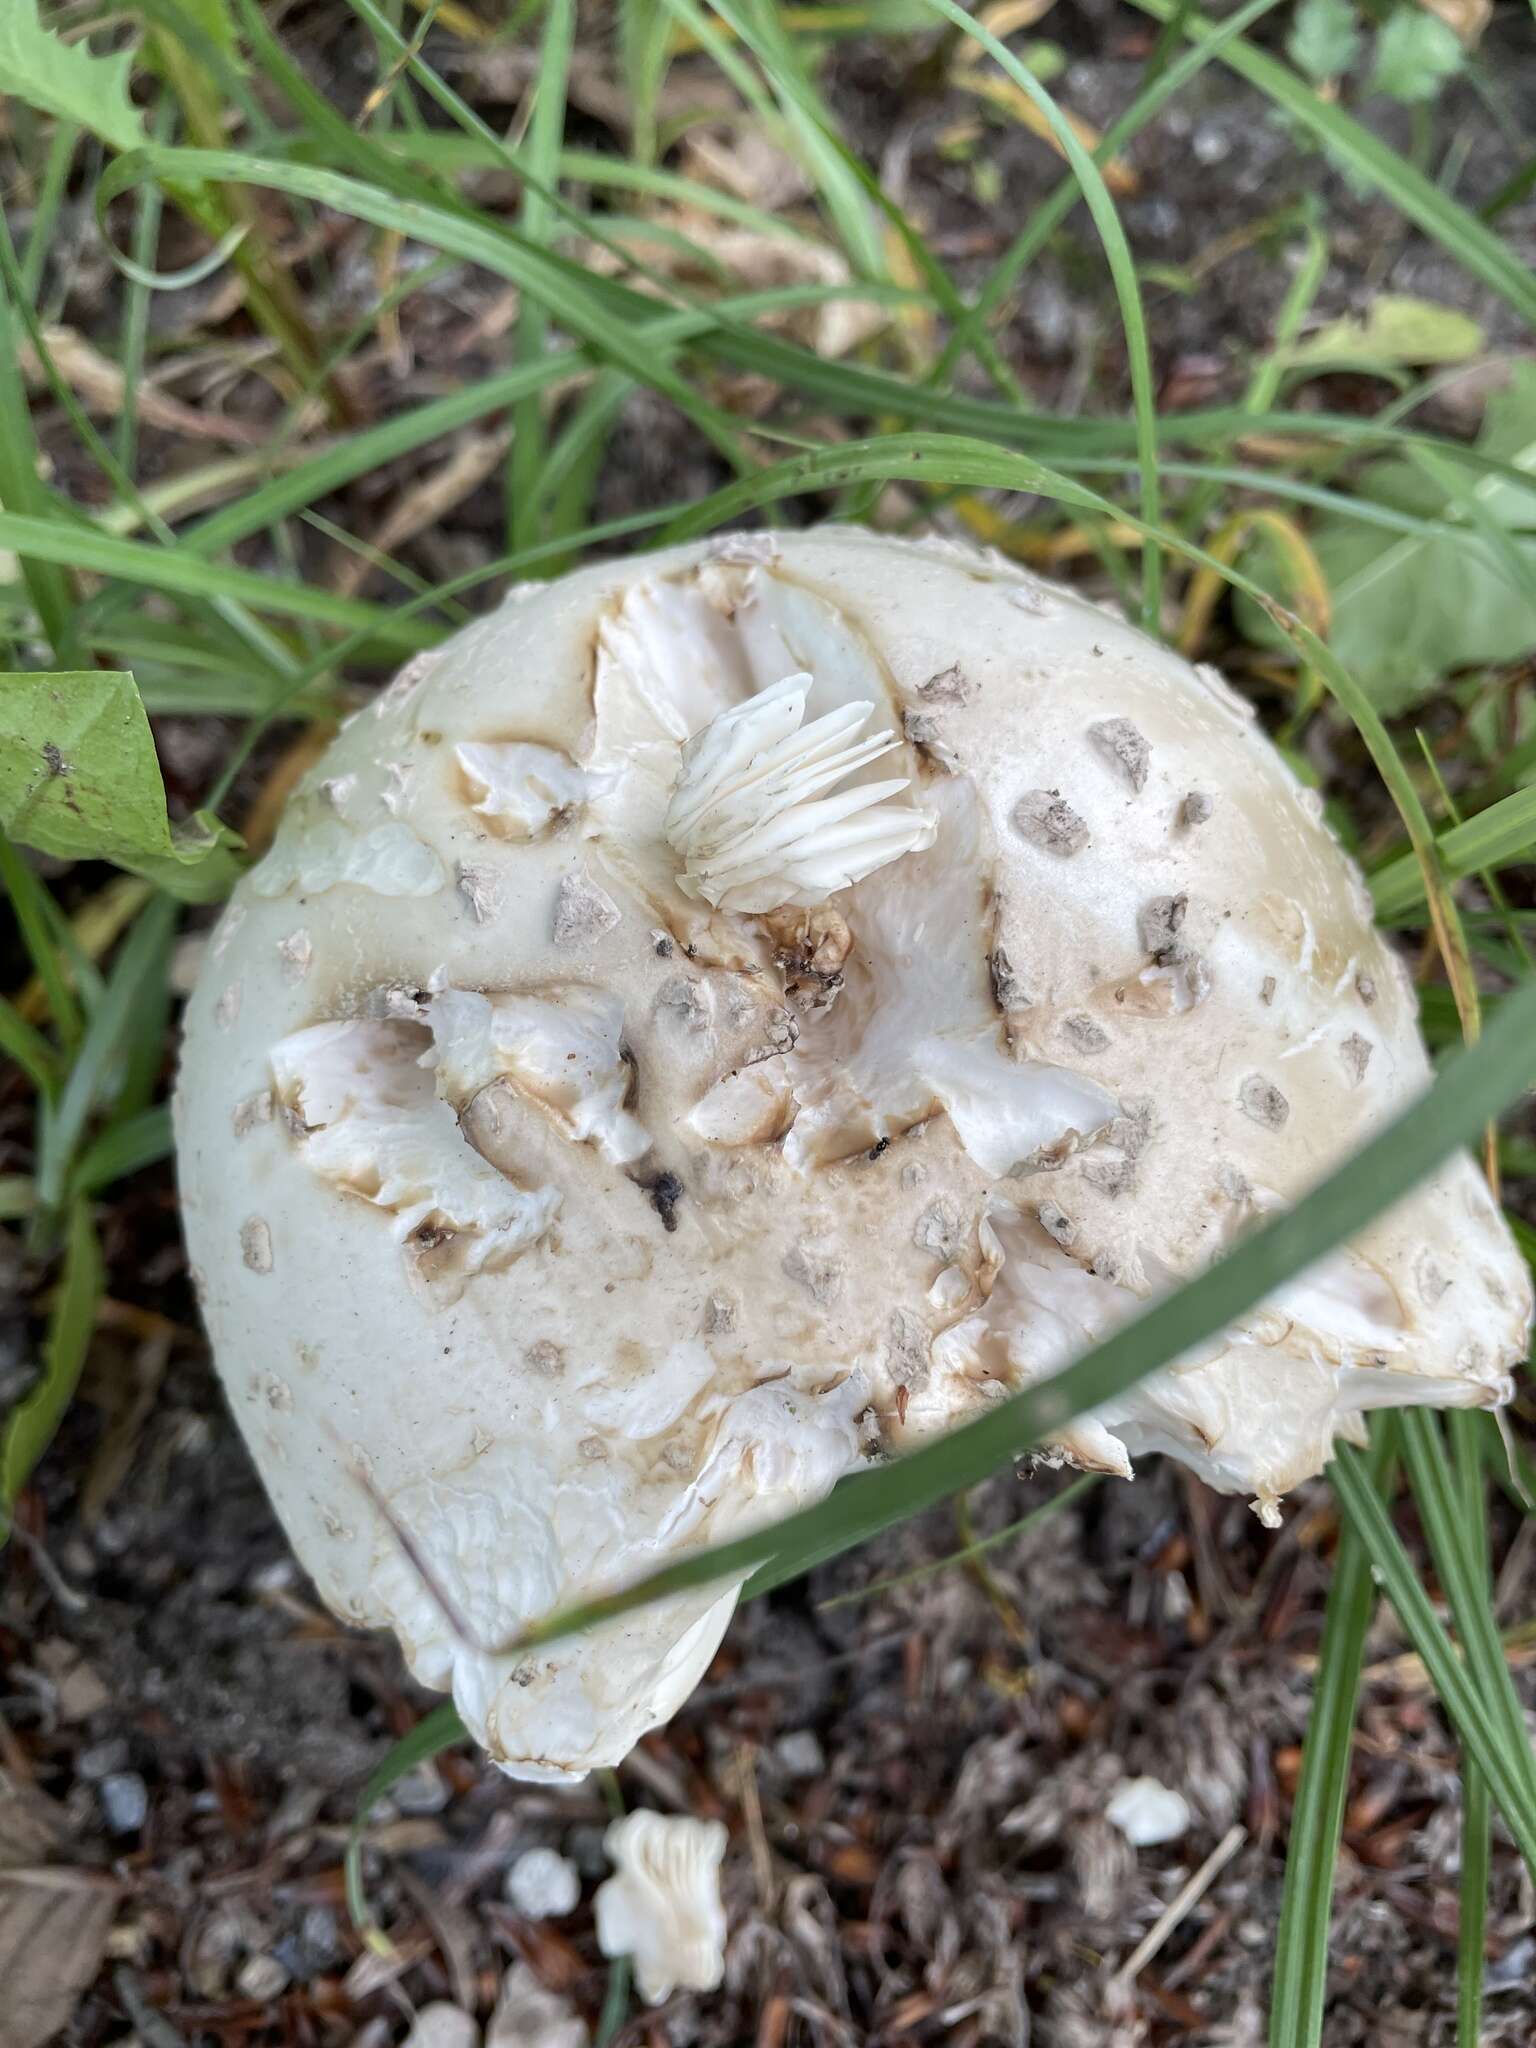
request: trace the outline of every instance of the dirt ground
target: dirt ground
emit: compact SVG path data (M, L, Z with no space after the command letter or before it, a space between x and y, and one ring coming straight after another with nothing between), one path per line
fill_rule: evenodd
M1152 1460L1132 1487L1108 1481L987 1561L843 1605L824 1604L960 1542L947 1510L740 1612L702 1689L620 1772L631 1800L726 1820L730 1941L724 1990L628 2019L625 2048L906 2042L1083 2048L1106 2044L1258 2044L1333 1524L1323 1488L1294 1500L1278 1535L1168 1465ZM168 1168L121 1183L103 1217L111 1293L86 1387L35 1487L0 1571L0 1752L15 1811L0 1804L0 1851L27 1827L77 1863L38 1924L38 1964L81 1994L62 2037L73 2048L387 2047L435 2000L490 2021L502 1976L520 1961L566 2009L595 2024L607 1983L586 1904L556 1922L522 1919L503 1893L510 1861L533 1843L562 1848L592 1885L602 1874L603 1793L516 1787L457 1750L409 1777L373 1816L368 1884L398 1954L388 1963L361 1947L341 1899L341 1853L363 1779L433 1702L407 1679L393 1643L354 1635L328 1616L291 1558L220 1396L190 1301ZM1285 289L1284 236L1239 233L1318 195L1333 239L1323 312L1357 308L1371 289L1420 292L1476 313L1496 346L1522 343L1499 308L1380 204L1353 194L1226 73L1208 72L1129 153L1142 185L1123 213L1140 258L1199 272L1199 289L1150 288L1147 302L1165 406L1235 396ZM1327 2048L1431 2048L1453 2040L1459 1778L1453 1745L1420 1671L1383 1624L1361 1712L1335 1928ZM929 95L914 51L852 42L838 53L831 84L838 114L962 279L980 274L1061 168L1026 135L988 131L999 187L984 205L944 139L975 103ZM1037 266L1004 338L1005 353L1040 403L1072 410L1119 403L1118 329L1082 224ZM405 349L365 360L358 391L374 418L505 363L492 281L463 274L405 312ZM712 460L656 400L634 400L610 448L596 516L702 492L721 480ZM1508 1841L1496 1836L1489 1938L1487 2042L1536 2040L1536 1900ZM1076 112L1102 123L1133 93L1151 39L1144 18L1095 1L1050 24L1072 59L1056 90ZM1469 89L1457 88L1434 113L1434 158L1465 142L1458 194L1474 203L1498 188L1516 159ZM435 579L499 549L500 487L489 481L397 552ZM35 1356L37 1275L0 1234L0 1402L23 1390ZM1143 1772L1186 1796L1190 1828L1164 1846L1134 1850L1104 1815L1111 1790ZM344 105L368 85L355 35L325 9L297 7L283 33ZM158 722L172 791L195 802L233 736L221 720ZM89 336L111 288L82 189L63 318ZM338 223L319 320L338 327L367 303L372 273ZM1231 1857L1134 1978L1118 1973L1186 1880L1237 1829ZM442 448L353 487L325 510L364 533ZM1531 1613L1536 1545L1510 1521L1496 1530L1502 1621ZM970 1504L978 1531L999 1527L1068 1482L1043 1472L995 1479ZM1528 20L1510 6L1490 31L1496 72L1511 95L1536 91ZM488 61L446 42L438 60L487 118L506 121L509 87ZM507 2005L487 2048L576 2041ZM0 1153L22 1157L27 1106L13 1082L0 1084ZM217 319L210 286L155 302L164 323ZM226 402L259 426L264 387L252 379ZM0 2044L32 1995L0 1988ZM175 464L175 436L146 431L147 464ZM1536 254L1536 204L1503 223ZM1442 406L1441 426L1474 428L1467 393ZM303 534L315 579L335 571L323 538ZM600 118L585 112L576 140L612 145ZM428 2027L417 2048L465 2048ZM1397 141L1407 116L1373 107ZM1326 765L1348 792L1349 756Z

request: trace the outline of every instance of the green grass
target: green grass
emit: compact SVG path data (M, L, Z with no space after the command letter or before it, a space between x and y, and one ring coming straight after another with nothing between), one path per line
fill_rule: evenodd
M910 63L974 60L1015 88L1056 141L1064 172L981 275L959 284L913 210L893 202L832 113L824 40L771 0L623 0L612 35L633 118L628 153L569 118L575 68L593 24L576 0L526 7L516 33L538 52L538 89L508 133L493 129L443 70L431 11L337 0L376 50L379 90L365 120L331 104L255 0L122 8L60 68L32 42L37 113L16 126L4 172L32 227L0 245L0 546L17 564L0 591L1 668L132 672L151 711L230 721L229 739L197 802L226 811L263 742L326 716L518 576L553 573L602 549L698 536L763 507L891 523L985 512L1026 548L1080 526L1150 628L1177 637L1199 575L1219 579L1218 627L1300 761L1318 745L1376 770L1336 820L1367 861L1378 917L1423 948L1425 1028L1442 1063L1432 1094L1296 1208L1051 1382L779 1525L530 1628L530 1644L722 1573L759 1595L1003 1466L1067 1416L1159 1367L1325 1252L1513 1102L1532 1079L1536 703L1520 659L1455 659L1411 707L1429 753L1318 632L1282 610L1262 634L1266 564L1222 540L1237 515L1277 516L1329 582L1337 533L1383 537L1453 584L1474 551L1513 604L1536 597L1536 433L1457 440L1421 425L1424 378L1374 413L1314 407L1285 364L1326 272L1330 221L1320 200L1265 231L1298 262L1272 344L1241 366L1238 402L1159 414L1145 275L1114 198L1108 169L1165 107L1206 78L1233 75L1525 322L1536 327L1536 291L1491 202L1478 213L1273 53L1288 0L1254 0L1217 22L1174 0L1131 0L1163 28L1129 103L1097 143L1083 141L1023 55L953 0L865 8L863 30ZM1458 2029L1465 2048L1478 2041L1486 1895L1501 1826L1536 1869L1536 1772L1491 1609L1487 1446L1475 1419L1394 1419L1331 1469L1343 1518L1290 1842L1270 2015L1273 2048L1309 2048L1325 2039L1331 1907L1365 1644L1380 1592L1430 1673L1465 1760ZM40 1273L38 1381L0 1428L0 1511L15 1508L68 1409L108 1284L101 1229L121 1181L164 1160L171 1141L163 1090L172 946L184 909L151 878L120 899L89 841L48 872L0 837L0 876L12 911L0 1049L35 1108L34 1152L0 1187L0 1210ZM152 313L212 263L185 260L193 228L209 252L225 232L284 406L280 428L250 453L190 445L167 474L147 460L146 373L197 339L159 340ZM384 557L351 525L353 494L504 420L511 426L493 558L446 580ZM359 416L348 386L383 314L402 318L456 266L518 294L503 366ZM1118 324L1125 374L1068 417L1034 399L1008 352L1009 322L1045 253L1098 267L1104 321ZM685 49L699 50L749 128L798 161L810 199L777 211L677 169L665 84ZM124 400L110 424L91 417L51 345L50 250L68 200L91 205L120 268L95 346L124 371ZM719 487L598 519L593 508L634 393L666 404ZM315 311L323 278L286 271L280 247L327 218L381 265L378 309L336 328ZM719 229L839 259L843 281L752 283L714 254ZM425 1719L369 1785L346 1861L349 1902L377 1944L362 1887L362 1820L402 1771L462 1733L448 1706ZM822 357L783 323L843 299L877 308L878 331L846 357ZM303 560L376 559L395 581L359 598L299 573ZM654 253L698 246L685 283L634 246L643 225ZM1394 460L1413 486L1377 490L1366 461ZM1452 1050L1481 989L1484 1032L1476 1047ZM1409 1548L1396 1511L1411 1502L1424 1548ZM18 366L25 341L44 381L29 392Z

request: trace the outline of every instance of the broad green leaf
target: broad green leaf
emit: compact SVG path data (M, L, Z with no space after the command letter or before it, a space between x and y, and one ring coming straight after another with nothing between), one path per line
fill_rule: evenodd
M69 859L105 859L144 875L189 900L208 900L226 892L235 875L234 834L202 812L181 828L170 824L153 737L131 673L92 671L0 674L0 824L9 836L54 856Z
M1430 101L1436 96L1444 80L1461 69L1465 56L1455 32L1440 18L1412 4L1392 13L1378 37L1375 63L1370 82L1373 89L1408 105Z
M1349 69L1359 51L1360 36L1354 0L1301 0L1285 43L1286 52L1292 62L1314 79L1321 81L1335 79Z
M1371 464L1359 476L1360 497L1405 513L1452 522L1435 536L1395 537L1340 513L1319 519L1310 536L1333 596L1332 650L1384 714L1400 713L1418 703L1455 670L1518 659L1536 645L1536 609L1527 582L1517 584L1504 551L1445 500L1417 463L1392 458ZM1506 390L1490 400L1477 450L1534 477L1528 490L1504 475L1485 475L1466 490L1469 511L1503 529L1516 556L1536 577L1536 367L1521 365ZM1275 630L1256 607L1238 604L1244 631L1259 644L1275 644ZM1243 566L1279 596L1284 587L1259 548Z
M1484 346L1484 330L1469 315L1435 302L1405 295L1383 294L1373 298L1365 314L1334 320L1285 352L1286 368L1319 371L1345 367L1388 368L1450 365L1475 358Z
M41 25L37 0L0 0L0 75L5 91L43 112L85 127L120 151L131 151L145 141L140 115L128 97L132 59L128 50L97 57L83 41L67 42Z

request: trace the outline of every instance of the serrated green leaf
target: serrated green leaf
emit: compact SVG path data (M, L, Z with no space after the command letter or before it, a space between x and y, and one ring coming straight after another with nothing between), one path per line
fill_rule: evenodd
M36 0L4 0L0 7L0 74L7 92L43 112L80 124L120 151L138 149L145 139L140 116L128 97L132 58L127 50L97 57L83 41L68 43L42 25Z
M203 812L179 827L171 824L151 730L132 675L121 670L0 674L0 824L9 836L62 859L107 859L141 874L187 900L207 900L226 892L236 873L234 834Z
M1353 0L1301 0L1285 43L1286 53L1294 64L1318 81L1335 79L1349 69L1359 51L1360 35Z
M1478 322L1454 308L1406 295L1383 294L1373 299L1365 314L1332 321L1284 353L1286 367L1319 370L1343 367L1390 368L1451 365L1472 359L1483 349L1485 336Z
M1392 14L1378 36L1375 65L1371 76L1371 88L1408 105L1434 99L1443 81L1461 68L1465 54L1453 30L1439 18L1413 5Z

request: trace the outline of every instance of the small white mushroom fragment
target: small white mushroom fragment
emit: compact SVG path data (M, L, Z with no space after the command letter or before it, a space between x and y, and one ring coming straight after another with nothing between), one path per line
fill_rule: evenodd
M971 550L832 528L602 563L511 601L408 668L317 762L217 929L188 1005L176 1124L184 1225L219 1369L277 1510L324 1599L351 1623L392 1627L418 1680L450 1691L474 1736L510 1775L557 1783L614 1763L684 1702L715 1654L738 1590L724 1581L525 1652L517 1641L540 1618L821 1498L842 1476L1050 1375L1304 1193L1415 1097L1429 1077L1412 990L1325 821L1231 691L1096 607ZM1380 1406L1499 1403L1526 1345L1531 1281L1469 1159L1458 1157L1328 1260L1161 1373L1050 1436L1047 1455L1124 1475L1145 1452L1171 1454L1266 1517Z
M593 1904L599 1946L605 1957L631 1956L638 1990L648 2003L662 2003L678 1987L702 1992L717 1988L723 1977L726 1921L720 1893L720 1867L729 1838L722 1823L639 1810L609 1825L603 1844L616 1872L597 1889Z
M1189 1829L1192 1817L1188 1803L1182 1794L1149 1775L1132 1779L1124 1779L1113 1789L1105 1808L1105 1818L1135 1847L1157 1846L1181 1838Z
M580 1879L576 1864L553 1848L541 1846L524 1851L508 1869L504 1889L506 1898L518 1913L529 1919L559 1918L573 1911L580 1897Z

